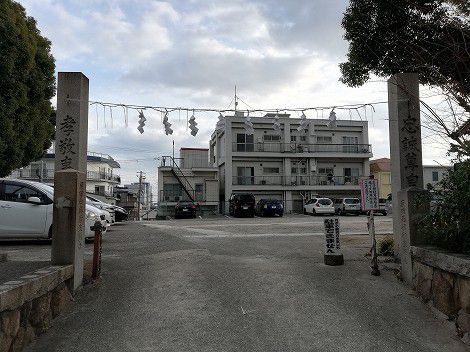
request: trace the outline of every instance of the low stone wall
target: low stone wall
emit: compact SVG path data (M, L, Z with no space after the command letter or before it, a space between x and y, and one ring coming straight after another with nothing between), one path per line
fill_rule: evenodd
M413 262L413 281L414 287L417 292L426 302L430 302L433 306L446 315L448 319L455 322L459 336L468 344L470 344L470 256L451 254L434 248L418 247L411 247Z
M7 282L0 285L0 352L13 352L20 351L32 341L34 337L40 335L48 329L53 318L60 314L72 298L67 283L73 274L73 266L53 266L41 269L21 277L17 280Z

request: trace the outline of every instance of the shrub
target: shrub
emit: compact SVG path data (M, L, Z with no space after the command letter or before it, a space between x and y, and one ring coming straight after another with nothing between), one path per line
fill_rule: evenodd
M377 252L379 255L386 256L393 256L394 254L394 240L392 236L386 235L383 239L378 241L377 248Z
M447 250L458 253L470 253L470 161L466 161L458 164L445 178L434 187L429 188L431 196L430 203L431 201L430 211L424 218L424 220L419 229L427 244L434 245Z

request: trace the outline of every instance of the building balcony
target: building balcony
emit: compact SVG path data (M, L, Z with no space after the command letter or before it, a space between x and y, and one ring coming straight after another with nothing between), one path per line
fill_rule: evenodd
M233 142L232 149L233 152L272 153L333 153L356 154L372 154L372 148L370 144L318 144L296 143L295 142L289 143L262 142L248 143L239 143Z
M273 185L280 186L327 186L331 187L340 186L358 186L361 176L330 176L326 175L312 176L299 176L295 175L287 176L283 175L275 176L261 176L232 176L232 185L253 186L269 186Z
M42 180L43 181L54 181L54 169L45 169L45 168L41 170L39 169L22 169L13 171L9 178L26 179L36 181ZM87 181L99 181L115 183L120 184L121 180L119 175L112 174L101 172L87 171Z
M111 174L103 172L89 171L87 171L87 180L94 181L102 181L116 183L120 184L121 180L119 175Z

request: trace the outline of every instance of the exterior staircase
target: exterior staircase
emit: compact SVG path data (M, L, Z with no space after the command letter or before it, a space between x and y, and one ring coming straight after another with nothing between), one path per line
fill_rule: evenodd
M171 157L167 157L171 162L170 167L171 165L171 171L174 176L182 187L184 191L190 200L193 202L195 201L195 191L188 180L184 175L182 171L177 164L174 159L170 156Z

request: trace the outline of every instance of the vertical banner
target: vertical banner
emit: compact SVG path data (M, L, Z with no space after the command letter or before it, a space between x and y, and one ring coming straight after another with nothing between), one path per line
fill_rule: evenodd
M379 210L379 200L378 179L360 179L361 198L362 210L366 211L373 210Z

